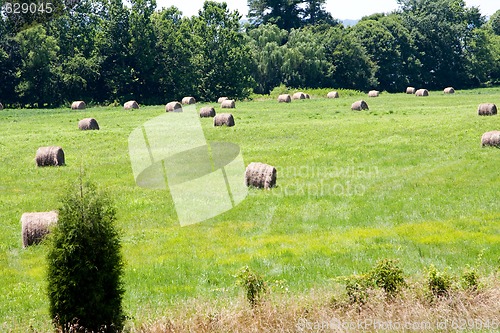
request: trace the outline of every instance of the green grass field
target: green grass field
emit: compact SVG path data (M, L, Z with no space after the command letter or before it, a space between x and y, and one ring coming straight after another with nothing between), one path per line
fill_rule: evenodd
M126 111L121 108L90 108L79 112L67 109L45 110L4 110L0 112L0 222L0 332L26 332L30 327L43 333L51 329L46 292L45 265L46 244L22 249L20 218L23 212L57 210L60 197L71 183L77 182L81 173L111 194L116 204L125 260L125 309L132 322L141 323L161 317L166 310L194 297L208 302L239 297L242 293L233 276L246 264L270 281L279 281L292 294L329 286L336 277L365 271L381 258L398 258L407 275L420 275L431 263L450 272L461 272L466 265L475 265L481 255L481 272L495 272L500 266L500 201L497 197L500 183L500 149L480 147L480 137L485 131L500 130L500 116L478 117L476 111L480 103L500 103L500 88L458 91L454 96L432 91L430 97L420 98L404 94L383 94L377 98L368 98L361 94L330 100L311 92L312 99L283 104L263 99L238 103L234 112L236 126L231 128L213 128L211 119L201 119L207 140L231 142L240 145L246 165L255 161L271 164L278 169L278 187L269 191L251 189L247 198L234 209L205 222L180 228L169 191L144 189L135 185L128 153L128 136L138 126L164 112L164 106L144 107L135 111ZM34 159L37 147L60 144L66 153L66 167L36 168ZM78 119L96 117L101 131L78 131ZM370 111L350 112L350 103L363 98L369 103Z

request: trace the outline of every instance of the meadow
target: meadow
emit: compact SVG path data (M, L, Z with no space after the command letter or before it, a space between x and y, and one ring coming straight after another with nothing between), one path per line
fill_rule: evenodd
M300 295L316 289L327 290L336 284L336 278L365 271L382 258L398 259L407 276L421 276L428 265L457 274L469 265L476 265L482 275L494 274L500 267L500 201L496 198L500 181L500 150L493 148L481 148L480 141L483 132L500 129L500 116L478 117L477 108L480 103L500 103L500 88L484 88L445 95L440 91L432 91L429 97L383 93L377 98L369 98L363 93L344 92L339 99L326 99L324 91L308 91L312 99L279 105L274 97L256 96L250 101L238 102L233 113L237 126L214 128L211 119L200 119L207 140L239 144L246 165L257 161L276 166L278 173L277 187L269 191L250 189L248 197L232 210L202 223L180 227L169 190L144 189L135 185L128 150L128 137L135 128L164 112L164 106L147 106L129 112L120 107L94 107L76 111L65 108L46 110L0 110L0 222L0 332L51 331L45 276L47 244L22 249L20 218L23 212L58 209L61 196L83 175L111 194L117 209L117 226L121 232L125 265L125 310L129 316L129 325L140 325L162 317L170 309L194 302L229 306L244 296L234 277L246 264L273 284L277 293ZM67 166L36 168L34 160L37 147L59 144L65 151ZM101 129L97 131L78 131L78 120L87 117L97 118ZM359 112L350 110L351 102L365 98L371 110Z

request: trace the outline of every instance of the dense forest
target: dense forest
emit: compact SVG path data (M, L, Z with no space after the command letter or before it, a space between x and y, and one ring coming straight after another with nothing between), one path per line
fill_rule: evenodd
M0 102L13 107L45 107L59 106L75 99L97 104L120 103L133 98L142 104L160 104L189 95L201 100L212 101L222 95L242 99L253 93L265 94L280 85L296 88L336 87L363 90L375 89L401 93L407 85L437 89L451 85L458 89L500 83L500 11L488 18L482 16L478 8L466 6L464 0L398 0L399 10L388 14L376 14L363 18L354 26L346 27L324 10L324 0L249 0L248 21L242 21L242 15L236 11L230 11L225 3L206 1L196 16L186 17L175 7L158 9L155 0L133 0L125 4L120 0L56 0L50 14L39 7L37 13L16 13L4 3L0 23Z

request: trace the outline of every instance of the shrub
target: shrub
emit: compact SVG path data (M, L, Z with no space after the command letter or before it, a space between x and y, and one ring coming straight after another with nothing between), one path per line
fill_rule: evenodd
M343 279L346 285L346 291L350 304L359 304L361 305L366 303L369 295L369 290L373 288L379 288L383 289L387 296L394 296L402 287L406 286L403 270L398 265L396 260L384 259L377 262L377 263L368 273L361 275L354 275Z
M477 271L473 268L467 267L462 275L462 285L464 289L471 290L477 290L479 286L479 275Z
M428 287L434 296L441 297L447 296L452 285L452 281L451 277L447 274L443 272L438 272L434 265L431 265L427 270L428 273L427 282Z
M384 289L387 295L394 296L400 289L406 285L403 270L398 266L398 262L395 260L385 259L378 262L374 268L370 271L370 277L375 285L380 288Z
M251 271L247 265L240 272L237 276L238 280L238 283L244 287L246 293L246 297L252 307L253 308L257 306L260 302L267 291L267 286L263 278L258 275L258 274Z
M369 275L365 274L366 275L355 275L345 278L346 286L346 291L350 304L357 304L362 305L366 303L368 298L368 291L373 285L372 281Z
M48 290L50 313L56 327L65 332L74 330L75 328L98 332L113 332L120 331L123 326L124 316L122 308L122 297L124 292L121 279L123 271L123 264L120 251L121 247L119 236L113 225L115 218L115 211L109 198L104 194L98 192L93 184L80 184L76 191L69 191L67 195L63 197L59 215L58 223L52 234L48 256Z

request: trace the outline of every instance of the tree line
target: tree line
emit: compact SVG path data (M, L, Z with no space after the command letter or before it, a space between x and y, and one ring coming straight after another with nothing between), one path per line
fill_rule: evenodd
M243 100L253 93L266 94L279 85L295 88L311 88L334 87L366 91L372 89L400 92L408 85L437 89L451 85L458 89L497 84L500 80L500 10L487 20L475 7L467 7L463 0L398 0L399 9L389 14L376 14L363 18L354 26L346 27L324 10L324 0L249 0L248 22L242 22L240 13L229 10L225 3L206 1L196 16L186 17L175 7L157 9L155 0L131 0L127 6L120 0L84 0L70 2L59 0L52 15L32 15L7 13L3 6L0 27L0 99L3 104L20 107L50 107L63 105L73 100L83 100L95 104L120 103L133 98L143 104L159 104L193 95L197 100L214 101L221 95Z

